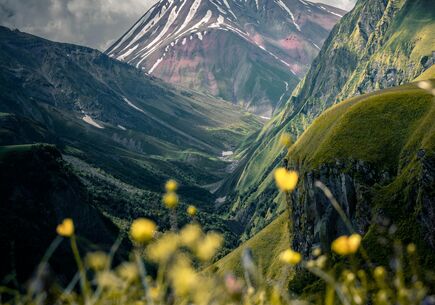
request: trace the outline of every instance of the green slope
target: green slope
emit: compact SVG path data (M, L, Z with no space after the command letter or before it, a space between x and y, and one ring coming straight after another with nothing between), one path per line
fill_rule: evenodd
M358 1L354 9L342 19L332 32L328 40L303 81L299 85L286 107L288 116L294 115L289 129L298 136L321 112L335 103L353 96L410 82L416 77L432 65L434 60L432 52L435 46L435 18L432 12L435 8L433 1L427 0L412 1L403 0L399 1Z
M234 272L236 275L243 276L243 269L241 265L241 257L244 249L250 249L256 262L260 268L263 275L267 278L275 278L281 276L282 266L277 258L280 253L289 247L290 237L288 223L288 214L284 213L279 216L271 223L250 239L243 243L229 254L215 263L212 268L213 268L220 273L230 272Z
M398 169L398 165L403 161L401 155L409 140L425 143L427 139L416 138L416 133L421 127L421 119L431 114L433 103L433 96L413 85L407 85L354 98L341 103L329 109L317 119L297 142L289 152L289 157L297 162L303 160L303 165L309 169L318 167L322 164L330 163L338 159L352 158L369 162L377 167L393 171ZM431 133L429 129L423 136L430 137ZM433 143L427 143L430 149Z
M293 246L306 254L317 242L327 248L330 242L339 235L347 232L325 199L316 195L313 179L319 179L329 187L348 215L358 232L367 233L364 239L373 259L384 264L389 250L387 246L380 247L380 238L383 234L382 227L376 217L383 219L395 228L388 238L395 238L406 244L412 242L418 245L421 263L427 266L434 266L432 253L434 245L433 219L427 216L434 212L432 204L434 196L433 182L435 153L435 101L432 95L413 84L409 84L392 89L384 90L348 100L329 109L316 120L291 149L288 154L289 164L298 168L302 177L299 186L299 191L292 196L294 212L293 218L298 217L304 220L293 228ZM311 210L315 216L306 218L306 210ZM311 226L315 227L314 232L303 229Z
M234 150L237 144L263 125L259 119L236 106L210 96L164 84L158 79L146 76L138 69L112 59L98 51L75 45L56 43L24 33L0 27L0 145L47 143L55 145L86 187L96 208L121 229L126 229L132 219L145 216L156 220L162 229L169 228L169 214L161 207L161 197L165 180L175 178L180 184L179 194L182 199L180 210L180 226L189 220L185 212L185 204L195 204L200 211L198 218L207 228L224 232L228 248L236 244L238 228L231 226L216 213L214 204L216 197L208 188L228 175L228 167L233 162L220 158L223 151Z
M184 90L167 85L156 79L145 76L137 69L112 59L98 51L78 46L51 42L31 35L1 27L0 72L0 111L17 115L37 122L57 137L57 144L61 147L72 147L69 151L82 152L75 157L86 157L86 161L105 169L127 182L156 191L161 188L162 181L171 176L189 185L198 187L218 181L225 175L225 169L228 164L218 159L222 151L231 150L250 133L262 126L255 116L246 113L239 108L206 95ZM84 121L84 116L94 121L93 125Z
M282 200L276 197L277 193L270 184L272 169L282 162L282 152L277 145L278 136L284 132L289 132L296 138L326 109L339 101L376 90L397 86L411 81L427 69L426 75L430 75L434 60L432 51L435 47L435 34L434 2L429 0L409 1L358 1L354 9L341 19L330 35L306 76L294 91L290 99L275 116L252 141L249 149L241 150L245 157L245 162L241 162L234 175L223 184L222 192L235 189L227 201L228 208L230 217L237 219L247 225L243 239L247 239L273 219L283 206Z
M343 196L343 191L328 183L342 174L350 176L361 188L361 192L367 189L366 194L356 194L363 197L370 193L368 201L357 200L348 204L369 204L362 207L369 215L350 215L351 220L363 232L367 232L364 241L373 260L384 263L390 249L379 245L380 229L370 216L371 215L382 215L399 228L393 236L405 243L413 242L418 245L421 262L424 266L433 267L433 258L431 254L433 250L433 223L424 215L432 210L430 203L434 198L433 179L435 154L435 101L433 96L420 89L414 84L380 91L347 100L330 108L315 121L292 147L287 156L290 166L298 168L302 177L297 190L292 197L293 208L295 212L291 222L300 224L287 228L289 219L283 214L228 255L216 263L217 270L241 270L240 256L243 249L251 248L257 259L263 262L262 267L265 273L271 276L279 275L276 259L280 251L290 245L305 254L309 253L313 245L320 241L311 228L319 227L317 222L327 217L320 213L320 219L314 219L314 206L323 203L310 195L318 192L312 184L312 177L322 180L329 186L339 201L344 198L351 201L351 197ZM326 230L330 241L337 236L336 223L330 222L331 231ZM357 224L363 219L368 225L361 227ZM389 178L385 179L380 178L382 173L388 173ZM351 166L356 163L361 167L362 171Z

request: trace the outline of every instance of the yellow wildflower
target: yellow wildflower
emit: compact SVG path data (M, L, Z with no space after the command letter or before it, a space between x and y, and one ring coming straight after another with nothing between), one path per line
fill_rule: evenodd
M280 140L279 141L282 146L289 147L292 145L292 138L290 134L288 133L284 133L280 136Z
M332 250L338 254L343 256L356 253L360 245L362 237L358 234L353 234L350 236L342 236L333 241L332 245L331 246Z
M410 243L407 247L406 249L407 249L408 254L414 254L416 251L416 245L414 243Z
M297 172L293 171L289 171L285 168L281 167L281 168L276 169L274 173L276 184L281 191L293 191L295 188L297 184L298 180L298 176Z
M294 265L298 264L302 259L302 258L301 254L297 252L290 249L286 249L288 250L283 251L279 256L280 261L287 264Z
M87 254L85 259L87 266L96 271L98 271L103 270L107 268L109 263L109 259L108 255L104 252L100 251L96 251L96 252L89 253Z
M74 233L75 230L73 220L70 218L65 218L62 223L57 226L56 231L60 236L69 237L71 237Z
M170 209L175 208L178 204L179 200L177 194L173 192L168 192L170 193L166 193L163 197L163 202L166 207Z
M345 282L350 283L354 281L356 277L354 273L350 271L346 270L343 273L343 277Z
M306 262L306 267L308 268L312 268L316 267L316 261L312 260L310 260Z
M157 300L159 299L161 291L160 293L160 289L161 290L158 286L152 286L151 288L150 286L149 292L152 299L156 301Z
M196 254L198 258L204 261L207 261L211 259L216 253L216 252L221 246L223 239L221 235L217 233L211 232L206 235L197 245Z
M97 274L96 279L98 284L101 288L112 289L117 289L121 287L123 283L122 282L113 272L109 271L104 271Z
M169 275L173 287L175 292L178 296L183 296L187 294L193 290L199 282L199 278L195 271L185 259L178 259L175 265L171 269Z
M202 231L200 227L197 225L193 224L189 224L184 227L180 232L180 240L182 244L182 245L187 246L191 248L193 248L202 235Z
M155 233L156 229L156 224L151 220L143 218L139 218L134 221L131 226L130 230L130 234L134 241L141 243L148 241L152 239Z
M323 255L322 255L318 257L316 261L316 266L321 269L323 269L325 267L327 260L327 256Z
M117 273L121 278L130 283L136 281L139 277L139 272L137 268L136 264L129 262L125 262L123 263L117 267Z
M386 272L385 268L381 266L379 266L374 269L374 277L379 280L383 280L385 278Z
M175 180L171 179L167 181L165 185L165 188L168 193L171 193L176 191L178 187L178 183Z
M321 255L322 253L322 252L321 248L318 247L314 249L313 252L312 252L315 257L317 257Z
M174 254L177 249L179 244L179 240L177 235L173 233L166 233L157 241L149 246L147 250L147 254L150 259L154 262L160 263L167 262L170 257Z
M197 208L195 206L191 205L187 208L187 212L189 216L193 217L195 216L197 212Z

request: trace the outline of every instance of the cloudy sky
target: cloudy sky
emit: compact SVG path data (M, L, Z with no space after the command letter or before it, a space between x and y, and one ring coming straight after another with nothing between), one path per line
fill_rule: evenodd
M56 41L74 43L91 47L104 51L118 38L130 28L157 0L0 0L0 24L27 32ZM318 0L322 2L350 10L355 0Z
M310 0L313 2L321 2L327 4L344 9L345 10L351 10L355 4L357 0Z

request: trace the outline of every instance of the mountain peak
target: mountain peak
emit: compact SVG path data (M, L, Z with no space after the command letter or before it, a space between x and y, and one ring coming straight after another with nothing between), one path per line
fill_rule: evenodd
M311 61L320 49L330 30L345 12L331 7L302 0L257 0L253 1L235 0L162 0L156 4L124 35L105 52L110 56L133 65L148 74L152 74L169 82L183 85L192 89L203 90L233 102L238 103L259 114L270 115L278 101L286 97L300 79L306 72ZM253 71L263 70L270 82L279 82L270 90L260 85L261 80L251 78ZM242 93L235 86L242 87L248 83L250 87ZM240 61L240 57L248 59L244 66ZM256 66L255 62L263 62L262 67ZM255 92L256 85L259 89L263 93ZM226 82L233 84L222 84Z

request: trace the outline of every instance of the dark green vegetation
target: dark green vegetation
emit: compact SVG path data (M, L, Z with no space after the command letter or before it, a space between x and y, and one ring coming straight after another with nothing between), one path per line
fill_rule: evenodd
M73 217L76 221L77 230L80 234L80 243L83 251L88 251L96 248L95 242L102 248L107 250L113 244L118 233L118 229L91 204L91 200L86 189L72 171L71 167L63 161L60 152L53 146L43 145L0 146L0 222L2 226L0 232L0 249L3 259L0 270L0 277L8 284L12 284L16 281L24 283L33 272L35 265L40 262L47 248L56 236L55 228L65 217ZM57 254L51 262L51 267L57 272L65 276L72 276L75 272L75 266L67 243L63 243Z
M292 246L308 256L311 248L319 245L327 251L331 241L348 231L326 197L313 184L318 179L328 186L346 213L356 231L364 235L363 244L373 262L385 265L389 263L388 259L396 241L404 244L413 243L417 245L419 264L425 267L428 276L433 276L435 237L433 213L435 194L435 125L433 120L435 113L435 101L432 95L411 84L353 98L334 106L319 117L292 147L288 154L289 167L299 169L301 177L298 189L292 196L291 202L293 209L292 221L293 225Z
M242 146L238 152L246 158L240 163L232 176L226 179L220 191L223 194L233 190L227 201L227 212L230 218L235 218L245 225L244 240L252 236L276 217L282 210L285 205L272 185L272 170L283 161L283 153L276 141L281 133L290 132L295 139L326 109L338 102L354 96L396 86L410 82L431 66L435 61L432 52L435 48L435 27L434 2L429 0L377 1L358 1L354 9L342 18L332 31L318 56L314 61L308 73L295 90L289 100L269 123L251 139L250 146ZM355 131L349 130L350 135Z
M324 112L307 130L291 148L286 157L290 169L298 170L301 176L297 189L291 196L292 213L290 220L286 214L282 215L227 256L218 261L215 265L218 270L240 270L241 249L251 248L254 256L258 262L262 262L263 271L270 276L280 276L275 267L277 255L289 245L309 258L312 248L320 246L328 252L331 241L343 234L349 233L329 201L313 183L318 179L328 186L346 213L356 231L364 235L363 244L373 263L388 265L394 246L394 241L404 244L413 243L417 244L419 265L425 267L425 275L431 277L434 273L435 222L433 218L435 194L435 97L413 84L392 88L346 100ZM300 294L304 291L319 292L313 277L302 272L290 282L290 288ZM283 231L290 221L291 227Z
M249 248L252 252L254 258L262 272L267 278L278 278L283 276L282 263L277 259L280 253L289 247L290 237L288 222L288 213L284 213L278 216L275 220L250 239L243 243L237 248L214 264L211 268L223 274L227 272L233 272L240 276L243 276L243 268L241 264L242 251Z
M215 196L204 187L220 181L227 173L229 162L220 159L222 151L231 150L250 133L261 127L261 123L252 115L246 113L237 107L205 95L179 89L163 84L157 79L146 77L138 70L126 64L116 61L97 51L74 45L54 43L34 36L0 27L0 145L47 143L55 145L59 151L55 159L63 158L70 166L69 174L77 175L88 196L83 205L91 205L120 229L125 229L133 218L142 217L156 219L161 229L168 229L168 216L160 201L164 183L169 178L176 178L181 185L179 192L182 198L180 225L188 220L185 211L186 204L196 204L200 211L198 218L207 228L225 232L228 247L233 247L237 239L238 226L229 225L214 212ZM2 244L9 248L11 240L4 234L8 230L20 230L12 221L9 227L2 227ZM43 229L50 227L48 237L52 236L53 224L61 218L61 213ZM17 183L17 196L28 189L29 185L19 186L20 179ZM22 146L5 148L1 151L20 150ZM37 209L29 212L38 221ZM47 185L46 192L51 192L55 185ZM28 197L37 196L30 187ZM40 183L52 176L47 172ZM34 149L26 153L31 159ZM45 201L39 201L38 206L43 207ZM26 206L22 203L15 212ZM42 172L46 169L40 164L39 168ZM25 175L25 169L16 174ZM60 194L57 199L63 200Z

